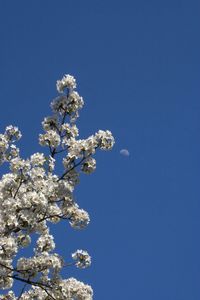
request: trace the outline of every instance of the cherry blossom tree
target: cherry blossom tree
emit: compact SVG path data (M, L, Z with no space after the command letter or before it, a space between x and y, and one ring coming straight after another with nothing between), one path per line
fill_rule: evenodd
M78 139L79 132L75 123L84 104L83 100L76 91L76 79L70 75L65 75L62 79L57 81L57 90L60 95L51 102L52 116L45 117L42 123L44 133L39 135L39 144L48 148L48 156L41 152L32 154L28 159L21 158L20 151L15 144L21 137L21 133L17 127L11 125L6 128L4 133L0 135L0 164L8 163L10 171L2 176L0 183L0 288L5 291L0 296L0 300L47 300L64 299L91 300L93 296L93 290L90 286L73 278L62 278L60 270L72 264L80 269L89 267L92 259L86 250L78 250L72 254L72 259L69 263L55 251L55 243L49 227L50 223L56 224L62 220L68 220L72 228L83 229L90 223L89 214L78 206L74 199L73 192L79 181L80 172L91 174L96 169L96 162L93 156L97 149L109 150L113 147L114 139L110 131L99 131L85 139ZM32 247L33 256L29 257L20 257L20 250L27 246ZM55 174L55 164L62 159L63 170L60 175ZM15 295L13 288L15 281L22 284L19 294ZM36 244L30 241L36 235Z

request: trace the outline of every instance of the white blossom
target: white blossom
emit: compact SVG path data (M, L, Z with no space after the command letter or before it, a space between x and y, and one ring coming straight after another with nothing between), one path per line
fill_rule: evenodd
M48 231L46 233L42 235L38 238L37 243L36 252L48 252L52 251L55 247L54 239L52 235L50 235Z
M79 110L83 107L84 103L83 98L76 92L74 91L70 93L68 97L68 109L69 113L71 113Z
M5 273L3 276L1 275L2 269L0 272L0 288L3 289L8 289L12 287L13 283L14 280L11 278L7 276L11 276L10 275L9 273Z
M0 134L0 153L2 153L6 151L8 149L9 145L8 140L4 134Z
M114 144L114 139L111 132L109 130L103 131L104 130L99 130L97 134L95 136L99 144L100 149L104 150L108 150L112 149L112 148Z
M63 145L67 145L67 141L68 139L77 137L79 134L79 132L77 126L75 124L71 126L69 123L66 123L61 126L61 129L64 134L64 137L62 143Z
M84 103L83 99L77 92L73 91L68 96L64 95L59 96L54 99L51 103L51 107L54 113L58 113L62 115L65 114L71 115L74 116L74 114L77 114L77 111L81 109L83 107Z
M82 165L81 169L84 173L89 174L93 172L96 168L96 160L94 158L90 157L86 159Z
M55 130L59 127L58 120L57 116L48 116L50 117L45 117L42 123L43 129L46 131L51 130Z
M54 170L55 166L55 159L51 156L50 155L47 159L47 163L49 168L49 171L53 172L52 171Z
M68 74L65 74L61 80L57 80L56 86L59 93L62 93L64 90L66 88L71 89L69 90L76 88L76 81L74 77Z
M33 166L42 166L45 162L46 161L45 157L43 153L36 153L32 155L31 154L30 161Z
M24 160L18 157L17 157L13 159L12 159L10 164L10 168L13 173L20 173L18 172L25 174L29 171L31 167L30 165L30 161L28 160Z
M89 215L85 210L81 209L80 210L76 204L76 206L74 205L73 207L69 209L70 213L70 219L69 217L70 223L70 224L73 228L78 229L82 229L86 227L89 224L90 220Z
M29 246L31 242L31 238L30 235L26 234L24 234L21 232L20 232L17 237L17 242L19 246L23 247L27 247Z
M76 266L79 268L86 268L90 266L91 264L91 258L87 251L82 250L78 250L72 254L72 258L76 261Z
M74 278L70 278L66 280L63 280L62 285L61 284L63 293L66 298L64 299L69 299L86 300L92 300L93 295L93 291L91 287L91 286L85 284L79 281L78 281Z
M61 273L63 266L74 265L82 269L90 266L91 258L86 250L77 250L71 255L74 262L67 264L64 257L55 252L56 246L53 236L50 231L50 223L55 224L62 220L69 223L71 227L78 230L83 229L89 224L90 220L88 212L79 207L74 197L74 191L80 179L80 171L90 175L96 168L96 161L93 157L98 148L104 150L110 150L114 144L114 139L110 131L104 131L100 130L95 134L83 139L78 139L79 131L75 122L84 103L83 98L75 91L76 81L72 75L65 75L62 79L57 81L57 91L63 94L53 100L51 104L53 115L44 118L42 125L45 132L39 135L39 144L47 147L50 153L46 154L38 152L34 153L27 159L22 158L18 149L15 144L21 137L21 133L17 127L11 125L6 128L4 134L0 134L0 164L7 162L10 171L2 176L0 180L0 289L12 289L15 279L20 281L27 285L20 296L16 296L11 290L4 295L0 295L0 300L45 300L49 299L64 300L92 300L93 292L91 287L73 278L63 279ZM31 257L22 257L20 251L27 246L35 247Z
M0 251L1 255L7 255L5 256L9 258L16 254L18 249L17 244L15 238L10 236L11 237L1 237L0 240L0 247L1 245Z
M19 140L22 136L21 132L19 131L18 127L17 127L10 125L11 126L7 126L5 132L5 136L10 142L11 140L14 141Z
M39 137L39 141L40 145L45 146L50 146L56 148L58 145L59 147L60 141L60 137L58 133L57 133L53 130L49 130L44 134L40 134Z
M6 159L9 161L17 157L19 157L19 148L15 147L17 146L13 144L11 144L9 148L9 150L6 154Z

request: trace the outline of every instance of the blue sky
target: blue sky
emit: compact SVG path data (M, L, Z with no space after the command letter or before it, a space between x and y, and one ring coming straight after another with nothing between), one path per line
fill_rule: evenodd
M150 0L114 0L90 0L80 1L58 0L12 1L8 0L0 2L0 97L1 101L0 124L1 132L7 124L19 125L24 137L20 143L24 157L28 156L34 152L43 150L37 143L43 117L50 114L49 103L56 96L55 81L67 73L74 75L77 79L79 92L85 100L85 105L78 122L81 137L86 137L100 129L110 129L117 140L112 152L98 152L97 157L97 170L95 174L81 177L81 182L76 192L77 202L91 214L91 225L84 231L75 231L67 224L52 228L60 251L67 258L77 248L87 249L92 254L93 264L89 270L68 270L65 276L73 276L92 285L95 293L95 300L109 299L166 300L200 300L200 241L199 237L200 221L200 118L200 42L199 38L200 18L200 2L193 0ZM130 157L124 157L119 153L122 148L127 148L130 152Z

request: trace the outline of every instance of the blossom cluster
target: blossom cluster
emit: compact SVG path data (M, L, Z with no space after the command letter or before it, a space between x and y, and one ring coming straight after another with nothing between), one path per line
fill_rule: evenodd
M25 284L19 297L11 290L6 294L0 296L0 300L13 300L18 299L25 300L38 299L43 300L47 299L92 300L93 292L91 287L73 278L63 279L60 273L63 268L70 265L75 265L79 268L89 267L91 263L91 258L87 251L78 250L71 255L74 262L69 263L55 251L54 237L50 234L49 223L56 223L66 219L74 229L84 229L90 222L89 214L76 203L73 194L75 188L79 181L80 171L88 175L96 169L96 162L93 156L97 149L110 150L114 144L114 139L110 131L99 131L85 139L78 139L79 132L75 122L79 115L79 111L83 106L84 102L76 90L76 79L70 75L65 75L62 79L57 81L57 89L60 95L51 102L52 115L44 118L42 125L44 132L39 135L39 145L48 147L49 152L48 156L41 152L34 153L27 159L21 158L19 149L14 145L21 137L21 133L17 127L13 126L6 127L5 132L0 135L0 164L8 162L10 171L2 176L0 183L0 289L7 289L11 289L15 279ZM37 240L32 257L19 257L21 249L32 245L32 236L37 235ZM61 174L55 174L56 157L61 160L63 168Z
M78 250L72 254L72 258L76 261L76 266L80 268L86 268L90 266L91 264L91 258L87 251L82 250Z

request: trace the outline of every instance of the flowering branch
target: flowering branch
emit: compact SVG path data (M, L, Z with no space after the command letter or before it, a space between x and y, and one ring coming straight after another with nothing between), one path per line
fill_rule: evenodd
M77 250L72 255L73 262L68 262L55 251L54 237L50 233L49 222L56 224L62 220L68 220L73 229L84 229L90 222L89 214L75 202L73 194L75 188L79 182L79 173L91 174L96 168L96 162L93 156L98 149L105 150L111 150L114 144L114 139L110 131L99 131L85 139L78 139L79 131L75 123L84 104L83 98L76 92L76 81L73 76L65 75L62 79L57 81L57 89L60 95L51 102L52 116L45 117L42 124L45 133L39 134L39 145L48 147L50 153L48 157L41 153L35 153L26 159L22 159L19 150L15 144L21 137L21 133L17 127L11 125L6 128L4 134L0 134L0 164L9 163L10 172L3 175L0 182L0 288L9 291L4 295L0 295L0 300L31 300L35 299L46 300L74 300L92 300L93 292L91 287L73 278L64 279L61 275L62 268L69 266L75 266L81 269L89 267L92 259L86 250ZM31 245L31 239L34 234L38 234L32 257L20 257L20 250ZM63 170L60 176L54 173L56 162L56 158L62 160ZM21 291L17 297L12 290L15 280L23 283ZM13 267L14 258L17 266Z

